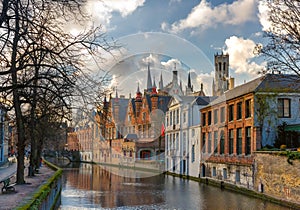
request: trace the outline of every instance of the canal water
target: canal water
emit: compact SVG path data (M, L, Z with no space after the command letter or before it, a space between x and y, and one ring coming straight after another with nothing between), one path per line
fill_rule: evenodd
M144 209L199 210L219 210L252 210L262 209L273 210L282 210L287 208L268 202L218 188L193 181L166 175L153 174L129 169L120 169L116 167L105 167L97 165L83 163L75 167L64 168L63 177L63 187L61 197L61 204L60 209L64 210L68 209L114 209L118 210L137 209Z

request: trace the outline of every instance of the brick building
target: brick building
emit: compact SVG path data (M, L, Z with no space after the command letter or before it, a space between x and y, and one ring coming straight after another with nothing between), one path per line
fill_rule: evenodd
M289 125L296 125L300 123L300 92L299 77L294 75L268 74L264 76L229 90L212 102L206 107L201 109L201 152L200 175L239 184L253 189L254 184L253 169L254 165L253 156L253 152L268 144L273 145L276 139L278 126L285 122Z
M163 117L168 107L167 106L171 96L161 95L157 92L155 82L150 93L148 87L144 94L141 93L139 87L137 89L136 96L130 100L126 116L125 123L126 130L125 131L126 135L136 134L138 139L134 140L135 156L136 158L149 159L164 151L164 136L160 134L162 134L162 128L164 121ZM133 148L129 145L132 140L130 139L126 142L124 142L123 148ZM124 150L124 155L131 151ZM128 144L128 147L124 146Z

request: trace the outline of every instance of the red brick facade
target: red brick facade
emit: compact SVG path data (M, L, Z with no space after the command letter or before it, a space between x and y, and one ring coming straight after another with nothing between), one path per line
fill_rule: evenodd
M250 94L243 95L230 100L226 100L214 103L211 106L201 109L202 122L201 125L202 129L201 142L201 149L207 161L227 163L250 164L252 159L248 157L243 161L243 157L250 156L252 152L258 149L257 143L259 134L254 126L254 106L253 93L248 93Z

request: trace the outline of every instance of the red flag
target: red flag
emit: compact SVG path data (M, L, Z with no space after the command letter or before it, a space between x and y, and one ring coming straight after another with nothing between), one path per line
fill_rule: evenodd
M165 130L164 123L162 123L161 130L161 135L162 137L165 136Z

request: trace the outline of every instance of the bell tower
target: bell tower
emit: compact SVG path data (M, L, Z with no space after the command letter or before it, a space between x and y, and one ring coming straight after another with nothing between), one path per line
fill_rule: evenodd
M228 90L229 69L229 56L230 55L221 53L220 56L217 52L214 57L215 71L215 78L214 78L212 90L213 90L213 96L219 96L223 94L226 90Z

